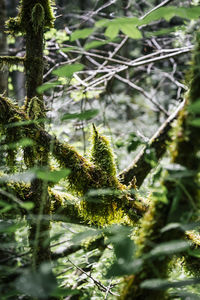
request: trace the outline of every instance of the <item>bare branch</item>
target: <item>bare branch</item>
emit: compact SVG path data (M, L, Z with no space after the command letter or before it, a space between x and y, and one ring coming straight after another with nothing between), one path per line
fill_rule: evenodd
M119 297L119 295L115 293L114 293L109 289L105 286L99 281L95 279L89 274L86 272L81 268L76 265L69 259L68 260L73 266L84 274L94 282L94 283L101 291L106 292L109 290L109 293L112 295Z
M167 144L167 143L170 139L169 132L172 127L172 124L174 120L178 118L179 113L183 108L185 104L185 101L183 101L172 115L165 121L154 135L147 144L140 152L131 164L130 166L120 173L118 177L120 181L124 184L129 184L134 177L135 175L137 182L138 189L141 186L144 180L149 173L152 169L152 165L148 162L147 157L150 150L153 150L155 153L157 162L162 157L166 150Z
M167 117L169 116L168 112L158 103L151 97L149 96L147 92L146 92L140 87L136 85L132 82L129 80L122 77L118 75L115 75L115 78L127 84L134 89L138 91L146 97L144 98L146 98L157 107L159 111L163 112Z

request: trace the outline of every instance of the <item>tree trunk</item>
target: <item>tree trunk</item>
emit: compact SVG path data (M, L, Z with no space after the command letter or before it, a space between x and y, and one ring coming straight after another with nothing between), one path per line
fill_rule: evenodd
M4 0L0 0L0 56L8 55L8 51L6 35L4 32L5 28L4 26L6 18L6 11L5 2ZM8 93L8 69L5 65L4 70L0 70L0 92L1 94L5 92Z

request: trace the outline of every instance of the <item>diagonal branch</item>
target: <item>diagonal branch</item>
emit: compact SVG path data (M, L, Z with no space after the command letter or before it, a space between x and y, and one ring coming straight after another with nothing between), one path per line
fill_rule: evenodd
M151 164L148 159L149 151L153 150L155 154L157 162L162 157L166 150L167 144L170 140L169 132L172 127L172 123L178 117L179 113L183 108L185 104L185 101L183 101L172 115L165 121L154 135L144 147L136 157L129 167L124 170L120 173L118 177L120 181L124 184L129 184L135 175L137 182L138 189L142 185L143 181L152 169L153 168Z

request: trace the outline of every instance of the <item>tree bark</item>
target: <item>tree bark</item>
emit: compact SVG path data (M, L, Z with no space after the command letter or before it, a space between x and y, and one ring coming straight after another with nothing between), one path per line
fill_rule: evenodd
M8 54L8 50L6 34L4 33L5 27L4 25L6 20L6 9L5 2L4 0L0 0L0 56L7 56ZM5 65L3 70L0 70L0 94L4 93L8 94L8 67L6 66Z

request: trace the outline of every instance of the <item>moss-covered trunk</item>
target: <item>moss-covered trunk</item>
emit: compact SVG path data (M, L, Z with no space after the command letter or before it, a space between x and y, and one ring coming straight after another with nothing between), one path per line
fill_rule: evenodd
M7 42L6 35L4 32L5 28L4 23L5 25L6 15L6 11L5 2L4 0L0 0L0 56L6 56L8 52ZM8 84L8 70L7 66L4 66L4 70L0 70L0 94L6 92L7 94Z
M38 118L45 117L43 97L37 93L37 87L43 83L44 60L43 57L44 31L45 20L47 13L46 7L50 8L50 4L48 0L35 1L25 0L22 2L20 10L21 24L24 28L26 40L26 57L25 62L26 84L26 94L25 109L30 118L37 120ZM35 268L44 262L50 262L51 259L50 254L50 204L48 192L48 183L36 178L31 181L31 198L34 203L33 217L30 221L30 236L29 238L32 251L32 263L34 268ZM36 146L32 148L27 148L26 153L25 152L27 166L30 167L46 168L48 165L48 149L41 149L41 147Z
M200 146L199 131L199 127L195 124L195 120L199 119L200 115L198 105L200 97L200 91L199 87L200 77L200 35L198 32L197 37L197 45L194 52L191 70L191 79L188 93L186 96L186 105L180 113L176 124L171 133L173 141L170 146L172 157L172 163L175 163L178 170L175 168L165 173L162 185L163 192L157 195L149 210L145 215L142 221L138 239L139 252L139 257L143 257L151 251L153 247L163 242L169 242L175 240L182 240L184 237L184 232L179 229L172 229L164 233L160 229L171 223L177 223L194 222L199 214L200 203L199 198L199 179L200 161L199 152ZM146 280L153 279L167 279L167 269L169 260L173 255L161 255L152 260L152 259L145 261L142 268L139 273L133 275L129 280L123 292L121 299L125 300L170 299L165 290L154 290L142 288L141 283ZM183 251L182 253L185 258L185 264L187 268L195 277L199 277L199 271L200 263L199 258L193 257ZM193 240L193 246L195 247L193 236L195 237L195 231L190 234L186 233L188 237Z

